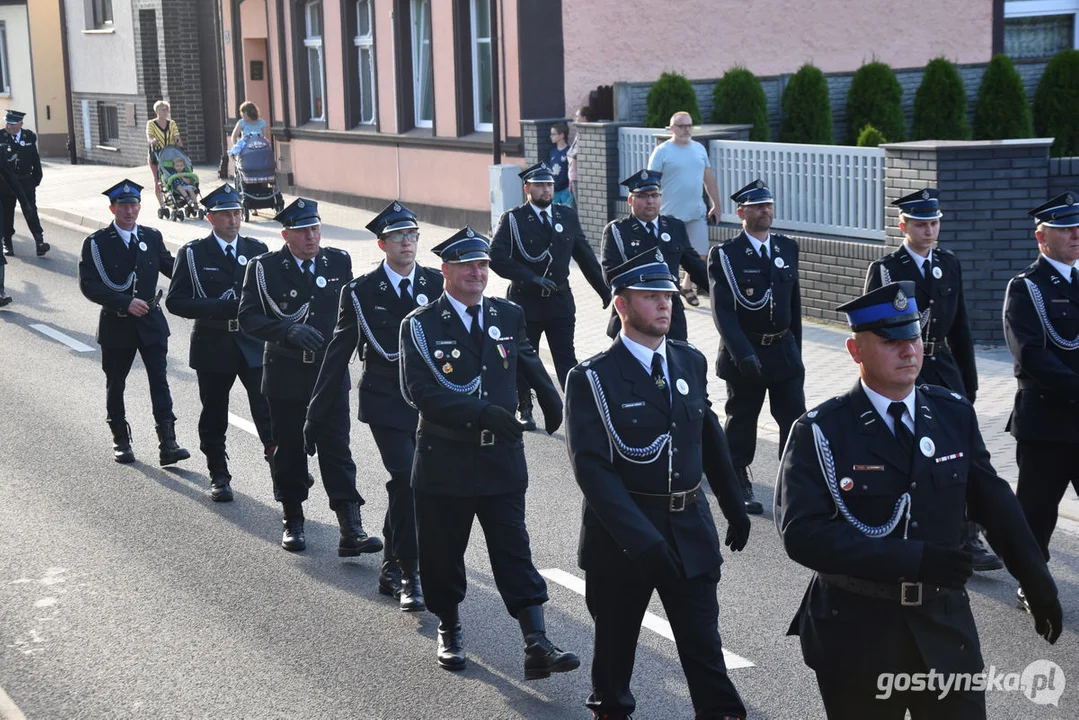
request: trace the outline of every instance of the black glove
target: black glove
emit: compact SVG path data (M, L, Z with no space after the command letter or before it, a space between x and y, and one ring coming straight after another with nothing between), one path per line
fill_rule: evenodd
M304 448L308 456L313 456L316 454L316 444L319 437L320 425L312 420L308 419L305 423L303 430Z
M549 435L553 434L561 426L563 418L563 404L561 399L557 392L551 393L544 392L537 390L537 400L543 412L544 418L544 428Z
M523 436L523 428L514 415L500 406L492 404L482 411L479 419L481 427L493 432L498 439L511 442L519 441Z
M760 379L762 376L762 367L759 358L754 354L743 359L738 362L738 369L741 374L748 379Z
M961 589L973 571L973 558L972 553L956 548L930 544L925 544L918 576L919 580L930 584Z
M1058 598L1054 596L1048 601L1028 595L1027 598L1035 623L1036 632L1051 644L1055 644L1062 631L1062 608Z
M646 576L657 588L672 585L682 580L684 576L681 567L680 560L666 541L661 541L645 549L640 555L638 559Z
M542 290L547 290L553 293L558 291L558 284L553 280L547 277L536 276L536 277L531 278L529 282Z
M303 350L314 352L320 349L324 342L323 335L315 328L302 323L297 323L288 328L286 334L286 338L289 343Z
M976 398L976 391L970 391L968 394L968 398L972 405L973 403L974 405Z
M728 527L725 539L725 545L735 552L743 550L747 543L750 534L751 524L747 514L745 513L743 505L741 514L737 514L733 517L727 517Z
M601 294L602 304L602 308L607 310L612 300L612 296L609 291Z

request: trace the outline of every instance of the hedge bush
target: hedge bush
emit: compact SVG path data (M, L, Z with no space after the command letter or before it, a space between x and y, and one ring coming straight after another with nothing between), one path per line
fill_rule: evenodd
M861 67L854 75L847 97L846 111L847 133L846 145L856 144L860 129L870 123L894 143L905 139L903 110L902 105L902 89L892 69L883 62L872 62Z
M1008 55L1001 53L992 58L981 80L974 114L973 137L978 140L986 140L1033 137L1034 130L1030 105L1021 77Z
M780 138L781 142L821 144L832 144L834 140L831 107L827 83L824 74L816 67L807 63L800 68L791 79L784 90L781 100L783 115L780 130Z
M1054 156L1079 156L1079 86L1079 50L1060 51L1048 63L1034 96L1033 113L1035 130L1038 136L1055 138L1050 154Z
M713 94L714 104L711 121L716 123L749 124L753 125L748 138L753 141L767 141L771 138L768 118L767 99L760 81L752 72L745 68L737 66L726 72L716 85Z
M873 125L867 124L861 129L857 139L857 146L862 147L875 147L887 142L884 136Z
M690 82L682 75L672 72L664 72L652 86L646 98L646 114L645 127L664 128L668 126L671 116L677 112L684 111L689 112L695 125L702 121L697 97Z
M911 129L911 140L931 139L938 140L970 140L971 129L967 119L967 97L963 81L955 65L942 56L930 61L925 68L923 77L915 96Z

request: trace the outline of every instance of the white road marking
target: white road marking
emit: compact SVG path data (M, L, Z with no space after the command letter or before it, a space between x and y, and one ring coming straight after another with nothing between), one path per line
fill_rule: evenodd
M557 568L539 570L542 576L583 596L585 595L585 583L583 579ZM650 612L646 612L642 625L656 633L670 640L674 640L673 632L668 621ZM728 669L756 667L754 663L724 648L724 658Z
M228 416L229 423L238 428L258 438L258 432L256 427L253 423L230 412Z
M78 352L93 352L95 348L87 345L45 324L31 324L29 327L47 336L64 344Z
M2 688L0 688L0 720L26 720L24 715Z

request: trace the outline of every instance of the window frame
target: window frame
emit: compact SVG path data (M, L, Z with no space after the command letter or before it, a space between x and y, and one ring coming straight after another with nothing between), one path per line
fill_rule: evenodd
M0 96L7 97L11 97L10 68L8 54L6 27L6 22L0 20Z
M376 51L375 46L375 0L355 0L354 7L356 26L356 33L352 40L356 52L355 61L356 84L358 115L354 124L368 126L377 126L378 114ZM370 94L371 98L370 119L366 121L363 116L363 89L365 80L370 83ZM366 4L367 8L367 15L369 31L366 35L359 35L362 27L361 6ZM370 57L370 68L369 77L365 77L362 60L363 54L366 49Z
M1079 0L1005 0L1004 5L1004 21L1011 19L1033 17L1069 15L1073 15L1073 28L1072 49L1079 48Z
M326 122L327 116L325 60L323 34L324 7L323 0L308 0L303 6L303 15L304 23L302 40L306 70L308 90L308 122ZM316 97L315 89L312 84L311 50L315 51L318 66L319 92ZM317 35L312 35L312 23L311 12L314 7L318 8L318 22ZM320 99L322 103L320 114L316 115L316 99Z
M432 0L411 0L409 4L410 10L410 24L412 74L411 81L413 104L413 126L417 128L434 129L434 91L433 34L431 23ZM430 68L431 98L431 117L427 119L421 117L424 96L422 84L423 80L423 46L426 42L427 48L427 63ZM420 20L426 15L427 37L421 37Z
M119 109L118 105L108 103L104 101L97 101L99 144L106 147L114 147L114 141L120 141L119 113ZM115 119L115 135L111 134L112 127L110 127L110 120Z
M88 0L89 10L90 28L97 30L112 28L114 25L114 16L112 4L112 0Z
M469 0L470 32L469 42L471 54L473 129L477 132L493 132L493 106L491 111L492 122L484 122L480 121L482 105L481 97L484 90L480 82L480 45L485 43L487 55L491 57L491 28L485 40L481 40L478 35L478 3L487 2L488 20L490 16L490 6L491 0ZM493 95L491 87L487 87L486 91L493 105ZM493 67L494 58L490 59Z

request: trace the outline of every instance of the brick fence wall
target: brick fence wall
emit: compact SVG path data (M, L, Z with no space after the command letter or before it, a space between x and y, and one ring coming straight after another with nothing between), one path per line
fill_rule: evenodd
M1069 190L1079 193L1079 156L1069 158L1052 158L1049 162L1049 191L1046 195L1048 199Z

